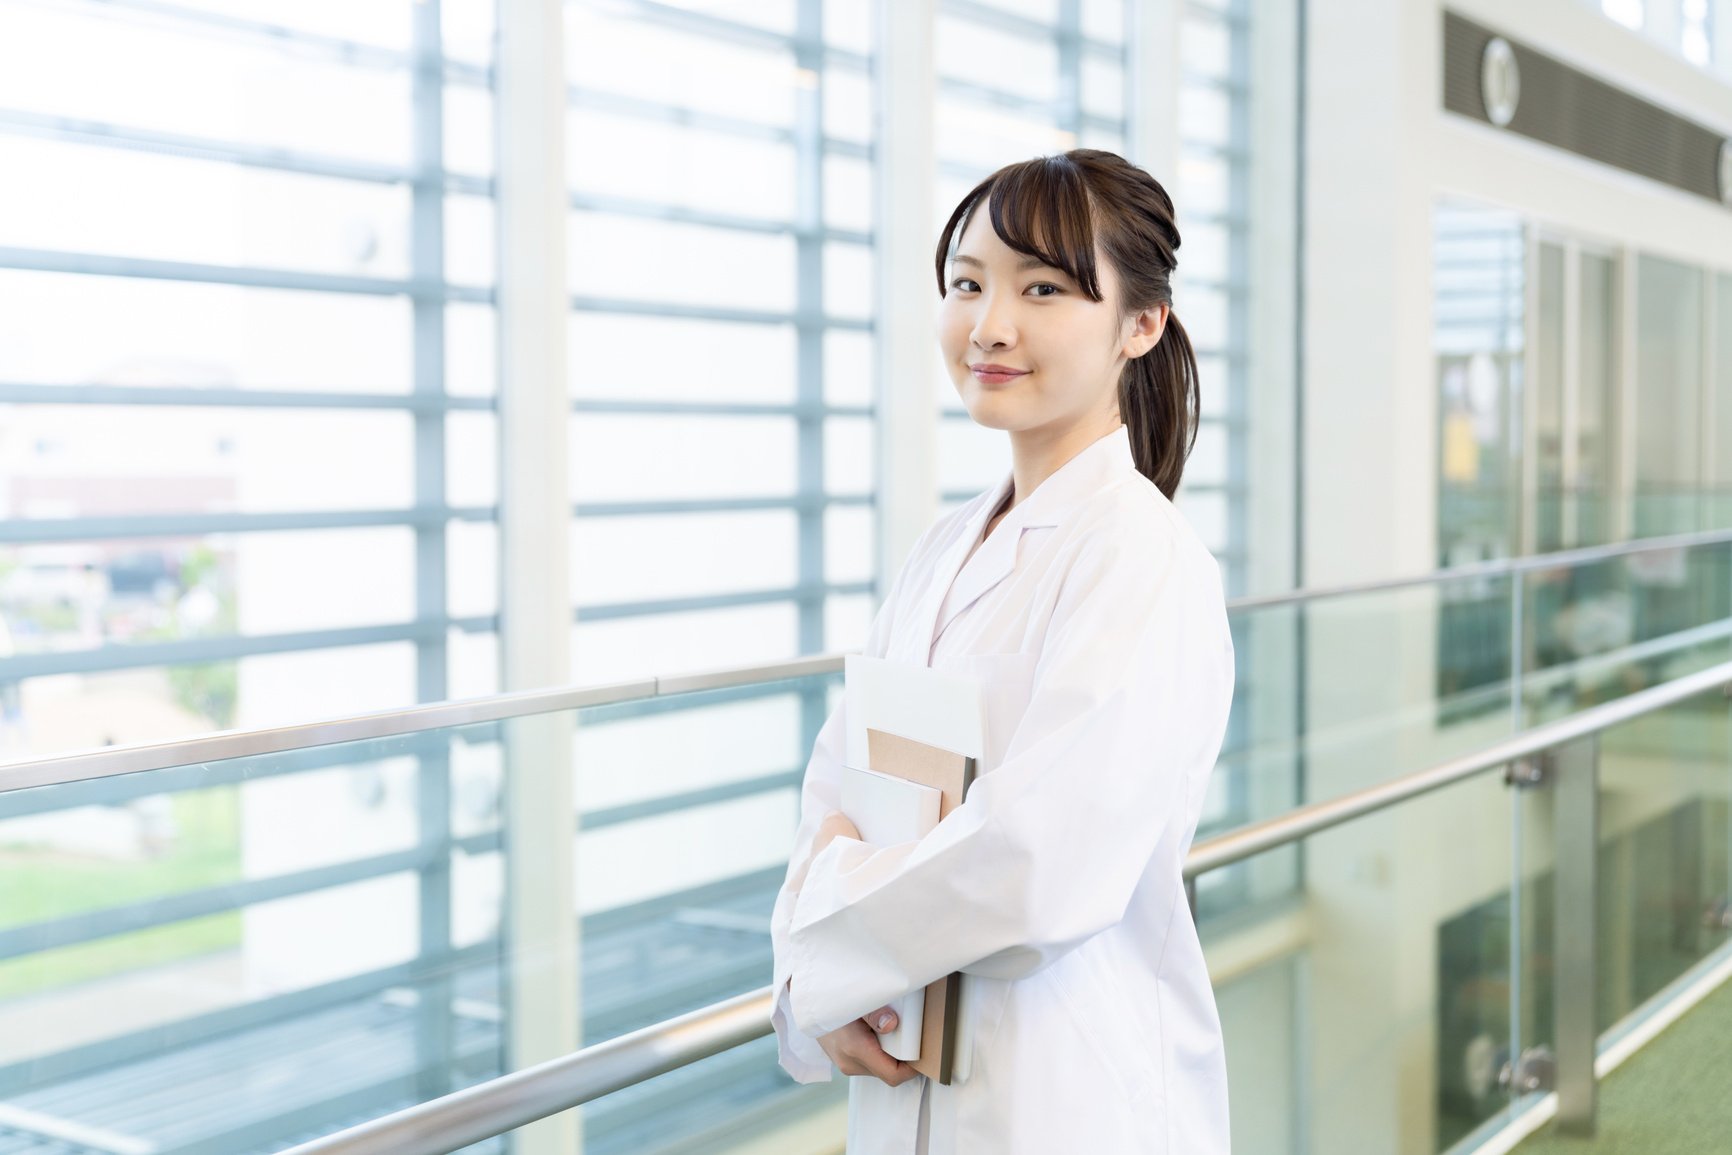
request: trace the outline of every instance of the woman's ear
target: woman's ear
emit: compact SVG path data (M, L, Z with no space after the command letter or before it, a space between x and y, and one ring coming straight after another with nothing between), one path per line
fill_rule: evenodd
M1126 342L1123 351L1128 359L1135 359L1143 355L1157 345L1163 333L1170 310L1170 304L1162 303L1140 312L1133 320L1132 332Z

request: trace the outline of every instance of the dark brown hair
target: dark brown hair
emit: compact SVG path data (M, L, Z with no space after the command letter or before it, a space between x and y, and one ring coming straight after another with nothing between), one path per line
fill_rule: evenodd
M1200 400L1196 358L1188 336L1171 310L1170 280L1180 242L1170 195L1149 173L1111 151L1081 148L1003 166L974 187L955 208L938 241L936 267L940 295L946 295L946 263L971 211L986 198L994 231L1012 249L1067 272L1093 301L1103 301L1095 261L1095 239L1117 273L1121 289L1120 320L1163 303L1170 307L1165 329L1154 348L1125 365L1118 387L1119 412L1129 432L1136 467L1172 500L1195 439Z

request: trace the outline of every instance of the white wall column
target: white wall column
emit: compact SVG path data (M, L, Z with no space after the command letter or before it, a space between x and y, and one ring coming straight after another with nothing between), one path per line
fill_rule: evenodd
M1182 70L1180 37L1182 0L1142 0L1131 5L1126 28L1127 158L1150 172L1177 201L1180 148L1178 128L1179 93Z
M940 362L935 313L937 296L931 258L936 237L933 204L936 169L932 121L936 97L935 38L936 0L877 0L877 48L874 78L878 115L876 142L876 220L878 360L876 378L878 487L877 548L878 601L880 605L915 541L936 516L938 504L937 437L940 404L934 386Z
M572 617L569 577L570 508L567 451L570 416L566 366L567 315L564 25L561 0L500 0L496 104L500 387L500 658L502 691L524 690L569 682ZM571 1052L580 1046L579 941L574 877L575 823L572 715L551 714L512 720L506 729L504 786L506 905L503 930L508 1069L519 1069ZM571 1110L518 1131L511 1141L519 1155L575 1155L582 1147L579 1114Z

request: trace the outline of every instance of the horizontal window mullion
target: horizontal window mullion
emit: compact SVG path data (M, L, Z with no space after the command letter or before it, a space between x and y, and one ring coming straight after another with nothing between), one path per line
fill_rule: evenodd
M863 161L870 163L875 159L875 148L873 144L853 141L830 137L826 137L822 143L823 152L827 156L834 156Z
M442 616L402 623L267 635L234 635L126 645L109 645L86 650L20 654L0 659L0 677L12 680L57 674L108 672L157 666L228 661L255 656L352 647L402 641L429 642L444 640L450 621Z
M770 235L791 235L797 238L869 245L874 241L872 232L826 227L812 229L800 228L795 222L718 213L634 199L576 192L571 194L570 201L572 209Z
M703 883L581 915L580 934L586 942L598 936L674 914L682 909L723 906L731 898L746 894L756 893L768 898L786 875L786 866L772 866Z
M677 813L716 803L801 786L804 769L776 773L619 805L587 811L580 814L579 827L583 834L604 827Z
M366 183L399 184L410 180L410 171L402 167L237 143L98 121L5 109L0 110L0 131L97 146L129 149Z
M1249 23L1247 18L1235 11L1195 0L1187 0L1184 4L1185 14L1205 20L1231 26L1243 26Z
M762 416L769 417L782 416L812 419L834 417L860 418L873 416L874 407L791 403L786 404L743 402L650 401L581 398L572 402L574 412L604 414L661 415ZM0 400L4 400L4 394L0 391Z
M980 25L1042 41L1076 42L1083 52L1090 55L1116 59L1123 57L1124 45L1094 39L1060 24L1049 23L969 0L941 0L939 8L941 13L955 16Z
M0 246L0 269L134 278L370 296L406 295L411 298L493 304L494 292L489 288L423 281L365 277L160 260Z
M159 25L172 24L214 38L269 47L293 48L296 55L377 71L403 71L410 67L411 57L403 51L202 9L189 8L159 0L102 0L101 4L90 6L100 10L129 12Z
M9 518L0 522L0 545L85 541L132 537L197 536L219 533L237 533L398 526L435 526L451 520L490 521L497 519L496 507L425 506L394 509L266 512L237 512L122 515L69 518Z
M1194 484L1181 486L1180 497L1186 493L1205 494L1225 494L1229 496L1242 496L1249 493L1248 487L1241 483L1220 483ZM980 496L987 490L983 488L974 490L961 490L945 491L940 494L940 501L948 503L966 502Z
M791 145L795 142L795 129L719 114L702 112L678 106L573 85L568 88L568 106L592 109L638 119L671 124L722 134Z
M366 998L395 987L419 987L435 977L453 974L467 967L496 965L501 943L495 935L477 943L440 953L423 953L404 962L310 987L176 1019L172 1024L176 1045L185 1047L204 1040L226 1037L253 1027L262 1026ZM30 1088L67 1082L87 1073L110 1069L122 1063L159 1057L163 1049L163 1027L154 1025L0 1066L0 1096L14 1096Z
M475 634L497 633L499 628L499 614L492 614L449 618L449 627L464 633Z
M359 183L414 186L416 173L404 167L134 127L106 122L0 109L0 132L83 145L144 152ZM488 197L494 193L492 178L447 171L440 178L447 193Z
M1012 112L1044 122L1056 122L1059 115L1059 107L1055 102L1020 96L1015 93L965 80L940 76L938 82L940 93L974 106ZM1125 125L1124 118L1107 116L1084 111L1077 115L1082 127L1111 132L1123 132Z
M572 508L573 516L584 517L634 516L673 514L734 512L789 509L805 511L816 511L831 506L873 505L875 501L871 494L804 494L798 495L756 497L671 499L635 501L577 503Z
M1216 142L1192 137L1180 141L1180 155L1191 154L1223 160L1230 163L1243 164L1249 162L1249 155L1246 149Z
M679 106L571 85L567 98L569 107L583 107L620 116L790 146L798 143L795 129L740 118L702 112ZM825 136L820 143L825 154L869 161L873 156L872 144Z
M1032 119L1051 120L1057 115L1058 107L1056 102L1017 94L1009 91L953 77L938 75L937 85L940 96L957 98L968 104L1019 113Z
M1217 293L1232 298L1246 298L1250 292L1249 283L1239 280L1196 277L1186 278L1182 272L1174 277L1174 287L1182 294L1184 290L1195 290Z
M1185 223L1189 225L1203 224L1222 227L1232 230L1242 230L1248 228L1250 224L1249 218L1240 214L1221 212L1208 212L1189 212L1185 214Z
M382 876L435 866L440 848L435 844L266 878L252 878L144 900L0 930L0 961L245 908L254 904L323 891Z
M153 0L102 0L99 9L128 11L162 25L180 25L182 30L209 38L276 49L291 48L295 56L380 72L407 72L414 66L411 52L245 18ZM449 83L492 89L492 69L468 61L446 58L443 62L443 79Z
M773 325L793 325L799 328L871 331L875 324L869 319L832 316L818 316L797 312L729 308L724 306L693 305L668 302L635 301L613 298L573 295L570 299L571 309L587 312Z
M613 0L605 6L606 13L622 15L642 23L759 50L796 52L803 49L825 53L826 64L837 64L858 70L870 68L870 59L862 54L800 36L707 13L696 12L646 0Z
M764 590L752 590L725 594L701 595L652 601L603 604L577 607L573 614L581 622L592 622L672 613L766 604L787 601L819 599L830 596L870 593L873 587L870 581L847 583L825 583Z
M497 410L496 397L416 393L393 394L193 387L117 386L79 383L63 385L0 383L0 403L57 405L154 406L229 408L284 408L400 410L431 412L462 410Z
M1186 70L1181 75L1182 88L1193 88L1220 92L1234 99L1244 99L1250 95L1250 86L1241 80L1232 78ZM1183 90L1179 98L1183 101Z

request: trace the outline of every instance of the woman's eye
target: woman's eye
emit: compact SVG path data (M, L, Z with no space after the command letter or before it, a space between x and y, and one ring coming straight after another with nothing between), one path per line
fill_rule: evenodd
M1059 287L1050 283L1038 283L1030 287L1031 289L1038 288L1048 288L1053 290L1053 294L1039 294L1045 296L1054 295L1062 291Z
M969 291L961 288L965 282L970 284L973 282L966 278L959 278L951 282L951 287L957 289L962 289L962 291Z

